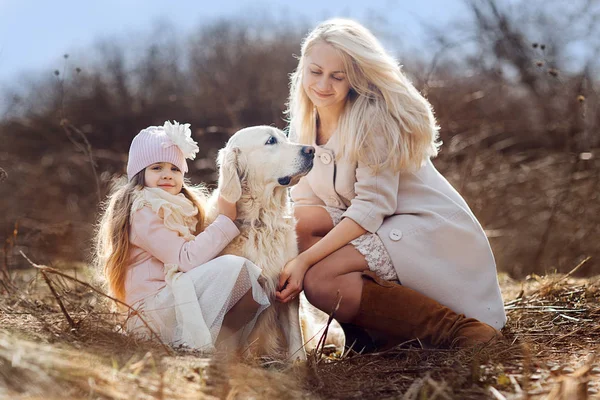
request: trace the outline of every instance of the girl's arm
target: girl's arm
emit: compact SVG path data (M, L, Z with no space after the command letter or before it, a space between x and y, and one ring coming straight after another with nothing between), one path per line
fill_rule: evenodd
M144 207L133 214L131 226L131 242L151 254L165 264L176 264L182 272L186 272L215 258L240 232L231 219L224 215L219 215L203 232L199 234L192 241L187 241L176 232L164 226L163 220L153 211L148 207Z

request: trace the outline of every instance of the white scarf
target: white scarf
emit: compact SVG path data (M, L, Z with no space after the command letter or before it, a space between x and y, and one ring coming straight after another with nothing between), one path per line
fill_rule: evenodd
M174 338L174 344L185 344L193 348L209 351L214 351L214 340L204 319L198 301L193 281L186 273L179 271L179 266L175 264L165 264L165 282L171 289L174 298L176 317L181 329L178 337ZM162 218L166 227L174 231L187 240L193 240L197 222L198 209L184 194L173 195L162 189L146 187L142 189L134 191L134 199L131 210L131 214L147 205Z
M162 218L166 227L174 231L187 240L193 240L195 236L194 233L196 229L198 210L194 204L183 194L173 195L162 189L145 187L143 189L134 191L134 198L131 210L131 215L145 206L148 205Z

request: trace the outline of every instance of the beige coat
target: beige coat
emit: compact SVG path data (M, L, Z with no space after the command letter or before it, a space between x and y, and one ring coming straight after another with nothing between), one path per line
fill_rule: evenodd
M346 210L344 216L352 219L368 231L378 234L390 255L401 283L434 299L458 312L480 320L498 329L505 325L506 317L497 278L495 261L487 238L480 224L462 197L436 169L430 160L415 173L394 173L383 170L374 175L368 166L335 160L334 153L336 137L335 134L325 146L316 146L315 162L312 171L291 189L291 195L295 205L325 205Z

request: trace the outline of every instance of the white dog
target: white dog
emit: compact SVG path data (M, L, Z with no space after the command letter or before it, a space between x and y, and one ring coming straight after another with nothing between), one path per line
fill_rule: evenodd
M235 133L218 155L219 177L218 187L211 197L215 199L220 194L228 201L237 203L237 222L241 223L239 236L234 239L222 253L238 255L249 259L262 269L263 287L270 297L272 305L259 316L253 335L252 353L282 358L306 359L299 317L299 299L283 304L278 302L275 297L280 272L285 264L298 255L294 220L289 205L288 187L297 183L300 178L308 173L313 165L314 147L290 143L281 130L267 126L244 128Z

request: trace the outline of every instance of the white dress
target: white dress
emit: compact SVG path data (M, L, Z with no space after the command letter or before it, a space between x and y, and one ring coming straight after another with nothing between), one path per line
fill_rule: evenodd
M259 283L261 269L245 258L231 255L226 255L214 259L187 272L176 272L167 277L167 285L156 294L146 298L137 304L136 308L159 336L163 342L176 346L184 346L209 352L214 351L214 345L220 331L225 314L251 289L254 300L259 306L253 319L242 328L240 335L241 343L245 343L260 313L270 305L269 299ZM150 333L138 317L130 317L127 324L127 331L143 337L149 337Z

